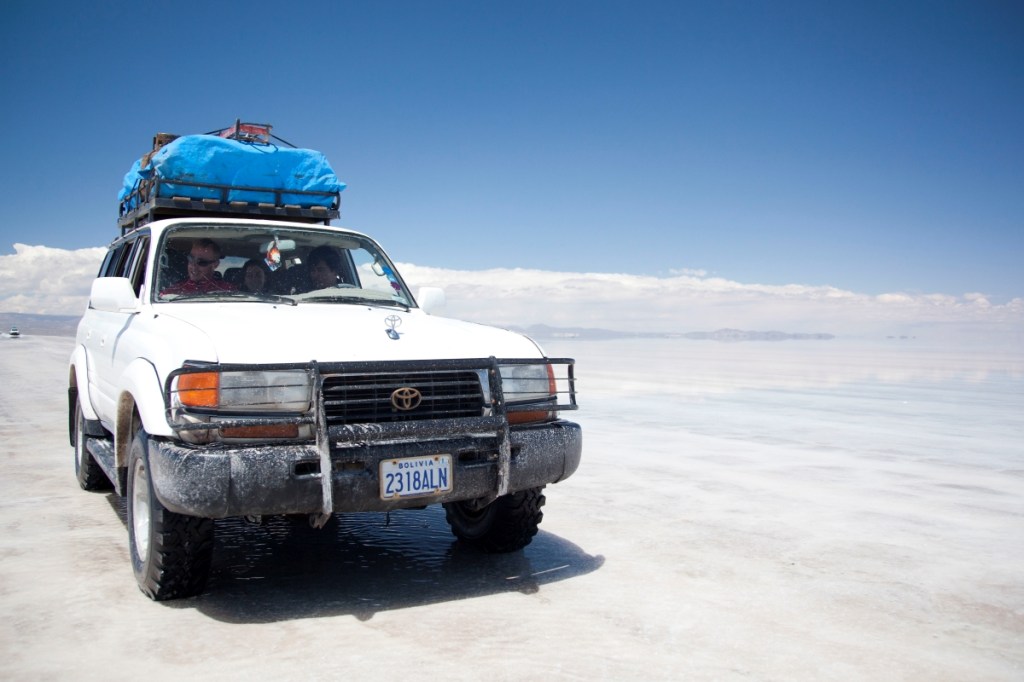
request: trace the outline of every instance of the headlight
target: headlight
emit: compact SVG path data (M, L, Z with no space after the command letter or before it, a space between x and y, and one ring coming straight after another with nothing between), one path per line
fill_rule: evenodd
M508 418L511 425L555 419L555 411L543 408L545 403L557 403L555 379L552 367L548 364L517 364L515 365L501 365L499 369L502 380L502 390L508 409ZM523 409L533 405L543 409Z
M178 376L172 390L180 406L235 412L304 412L310 408L311 398L311 377L304 371L285 370L281 371L200 372L185 373Z

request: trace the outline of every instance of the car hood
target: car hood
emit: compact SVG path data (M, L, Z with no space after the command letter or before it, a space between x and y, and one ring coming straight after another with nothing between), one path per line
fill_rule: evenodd
M418 309L407 311L389 307L306 303L295 306L252 302L190 304L180 303L161 306L158 319L170 338L192 338L192 350L185 359L231 363L284 363L446 359L495 357L502 358L534 358L543 356L541 349L529 338L511 331L427 314ZM212 353L214 357L198 357Z

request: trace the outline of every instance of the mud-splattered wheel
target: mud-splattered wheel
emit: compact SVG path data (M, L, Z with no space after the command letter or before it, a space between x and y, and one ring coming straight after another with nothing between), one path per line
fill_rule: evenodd
M148 437L141 428L133 440L129 458L127 513L132 566L140 589L153 600L159 601L194 596L204 589L210 569L214 536L213 520L174 513L164 508L155 495L149 474Z
M88 491L108 490L112 488L112 484L86 447L85 421L79 400L76 398L75 404L74 425L75 471L77 479L82 489Z
M446 518L454 535L462 541L487 552L499 553L516 551L528 545L536 534L543 515L541 508L545 502L545 497L542 493L543 488L533 488L502 496L485 506L479 508L471 502L455 502L445 504Z

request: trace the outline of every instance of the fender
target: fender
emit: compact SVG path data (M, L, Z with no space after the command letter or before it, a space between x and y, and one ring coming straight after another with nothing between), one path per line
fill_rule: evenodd
M88 353L84 346L76 345L69 362L69 367L74 373L74 381L83 415L85 419L94 421L100 419L91 399L91 385L89 379L89 370Z
M127 457L134 433L133 414L137 412L141 425L149 435L164 436L172 436L173 432L166 421L162 385L155 366L147 360L137 358L131 362L121 378L121 390L118 402L115 437L115 454L117 467L127 466Z

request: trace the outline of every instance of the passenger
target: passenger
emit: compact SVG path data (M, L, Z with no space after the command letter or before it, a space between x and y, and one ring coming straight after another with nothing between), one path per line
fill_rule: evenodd
M213 240L206 238L196 240L192 243L187 266L188 274L187 278L160 291L161 296L170 294L177 295L204 293L222 291L232 291L236 289L234 285L216 277L216 267L220 262L222 255L220 248Z
M252 293L267 293L269 274L269 270L262 260L253 258L246 262L243 267L243 273L241 287L242 290Z
M308 273L311 290L317 290L335 287L342 282L341 273L342 268L340 255L336 250L328 246L320 246L313 249L308 255Z

